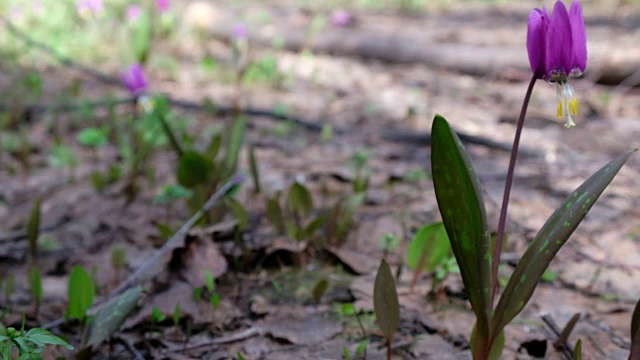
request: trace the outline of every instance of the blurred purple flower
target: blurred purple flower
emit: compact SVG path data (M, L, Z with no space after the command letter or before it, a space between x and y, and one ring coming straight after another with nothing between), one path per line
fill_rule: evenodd
M239 23L234 26L233 31L233 37L236 39L246 39L248 35L247 29L245 25L241 23Z
M80 15L90 14L94 14L102 12L104 8L102 0L78 0L76 4L76 9Z
M135 96L137 96L146 91L148 86L144 72L143 67L137 63L130 66L126 71L121 74L121 79L126 88Z
M156 4L159 11L161 12L165 12L169 10L170 5L169 0L156 0Z
M348 12L344 10L340 9L337 9L332 12L330 16L330 23L334 26L340 27L344 27L348 26L352 24L354 20L353 16Z
M141 14L142 10L140 6L138 5L131 5L127 8L126 13L126 17L128 21L133 22L137 21L139 18Z
M527 47L531 70L537 77L557 84L558 114L558 120L566 119L566 127L576 126L572 117L577 115L577 102L573 88L567 80L581 75L586 67L587 57L586 34L582 8L578 0L574 0L568 12L562 1L558 0L554 6L552 16L548 15L547 8L531 10L528 21Z

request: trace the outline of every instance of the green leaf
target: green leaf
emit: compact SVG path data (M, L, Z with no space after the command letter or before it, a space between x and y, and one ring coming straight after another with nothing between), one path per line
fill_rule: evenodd
M578 339L578 340L575 346L574 351L573 360L581 360L582 358L581 354L582 344L582 339ZM630 357L630 359L633 359L633 357Z
M41 278L39 270L37 266L31 266L29 270L28 277L29 286L37 304L40 304L43 296L43 292Z
M491 349L487 358L487 360L500 360L503 349L504 349L505 341L504 331L501 331L493 342ZM476 349L476 346L482 346L482 344L475 344L476 340L476 326L474 325L471 336L470 343L472 349Z
M373 298L374 302L374 310L377 321L383 334L387 341L387 344L391 344L395 333L399 326L400 320L400 310L397 292L396 290L395 281L388 263L384 260L382 260L377 272L376 278L374 284Z
M479 182L464 148L460 140L443 117L436 114L432 127L432 142L431 159L434 188L439 208L463 281L470 302L476 316L479 334L484 340L488 335L489 319L491 315L491 264L492 260L491 247L491 239L486 220L486 213Z
M86 316L86 312L92 305L95 295L95 285L90 275L80 266L75 266L72 270L69 280L68 289L69 305L66 313L67 317L77 319L83 322Z
M635 359L640 358L640 299L637 303L632 316L631 323L631 350L630 359Z
M77 138L78 142L84 146L88 147L97 148L104 146L108 143L108 136L107 132L102 129L94 128L87 128L78 133Z
M234 122L230 130L227 144L226 148L225 159L225 169L226 173L230 175L236 172L238 158L240 150L243 140L246 121L243 117L237 117Z
M341 311L343 315L351 316L356 314L356 310L354 305L350 303L346 303L348 304L344 304L341 308Z
M312 294L313 298L316 303L320 303L319 302L323 294L327 291L329 283L326 279L320 279L316 284L313 289Z
M152 309L151 315L151 319L152 323L160 323L166 319L166 315L160 310L157 307L153 306Z
M416 233L408 248L406 264L410 269L428 272L432 272L447 259L451 248L444 224L440 222L425 225Z
M311 194L306 187L299 183L295 181L291 186L288 193L287 202L288 207L292 212L297 213L299 217L304 217L310 214L313 209L313 200Z
M136 307L141 294L142 288L138 286L128 290L123 294L116 298L110 300L103 305L86 328L83 337L83 342L86 347L91 346L98 345L111 336L114 332L118 330L122 324Z
M249 214L241 203L232 197L225 198L225 202L229 207L233 216L237 222L237 226L239 231L244 231L249 222Z
M167 120L167 115L169 111L168 104L167 100L163 97L159 96L154 98L154 117L157 118L161 125L164 132L176 154L179 158L183 156L184 152L183 148Z
M555 255L566 242L601 194L612 180L628 158L636 150L630 150L607 164L594 174L573 192L551 216L543 226L530 245L519 262L501 296L495 311L492 327L492 334L498 333L502 329L522 310L532 295L540 279Z
M149 52L150 50L152 33L151 28L151 23L149 17L146 13L142 13L139 17L135 23L135 27L133 30L133 35L131 43L134 53L135 58L139 63L144 64L148 58Z
M254 193L260 193L261 191L260 179L259 174L259 170L257 162L255 155L255 150L253 145L250 145L248 153L250 169L250 173L253 180L254 188Z
M179 323L181 317L181 313L180 304L178 303L175 304L173 315L173 320L174 326L177 326Z
M179 159L177 170L177 176L179 184L188 188L201 184L206 184L208 181L213 170L213 165L212 161L204 157L200 153L190 150L183 153L183 154Z
M42 347L48 344L53 345L60 345L64 347L69 350L74 350L73 346L46 330L41 328L33 328L26 333L25 338L29 341L33 342L39 346Z
M277 231L281 233L284 232L285 224L284 226L284 221L281 208L277 198L269 198L266 203L266 214L269 221L275 229Z
M27 235L29 247L29 251L32 257L35 258L37 257L37 241L39 236L39 232L41 208L41 200L39 197L35 202L31 212L31 216L27 225Z

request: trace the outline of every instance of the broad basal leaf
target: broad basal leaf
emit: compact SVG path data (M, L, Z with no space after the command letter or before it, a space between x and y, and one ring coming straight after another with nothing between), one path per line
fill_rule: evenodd
M67 317L83 321L86 315L86 311L90 308L93 302L95 294L95 285L90 275L80 266L75 266L72 270L69 280L68 289L69 304L67 311Z
M486 215L479 182L463 146L457 136L443 117L436 115L432 127L432 144L431 159L434 188L439 208L468 296L477 319L478 336L484 340L488 334L488 327L491 310L491 241L486 220Z
M418 230L410 244L407 251L407 265L410 269L428 272L434 272L436 267L444 262L449 254L451 248L444 224L440 222L436 222L424 226Z
M524 254L513 273L497 305L492 326L492 334L497 333L521 311L530 298L541 277L555 255L566 242L598 198L612 180L628 158L636 150L630 150L607 164L588 179L570 195L546 222Z

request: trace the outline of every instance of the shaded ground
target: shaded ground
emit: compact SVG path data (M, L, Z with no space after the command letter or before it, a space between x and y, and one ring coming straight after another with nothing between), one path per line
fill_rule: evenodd
M509 143L529 75L524 50L525 18L530 5L504 10L481 7L478 14L455 8L411 16L389 11L360 10L355 27L335 31L405 35L422 45L431 40L457 45L474 44L495 50L496 62L509 64L483 76L462 74L454 68L413 63L397 63L336 54L309 54L254 46L252 57L274 56L283 80L243 87L240 105L273 109L276 105L310 121L351 129L324 140L318 133L265 117L250 117L245 143L255 146L264 194L254 195L247 183L236 196L249 212L251 221L241 236L255 254L244 264L233 257L234 226L222 226L210 232L197 226L186 241L183 265L178 273L164 270L146 286L150 291L139 310L127 320L118 336L148 358L232 358L240 351L249 359L340 359L345 346L353 353L361 337L357 321L340 313L340 304L352 302L367 313L362 317L370 339L367 359L384 359L383 343L371 314L373 273L383 254L379 239L391 233L403 240L387 257L393 266L402 264L408 241L418 227L439 219L430 179L413 175L429 169L429 144L383 140L379 134L392 128L420 134L428 131L434 113L444 114L457 130ZM152 203L161 183L172 183L175 155L167 150L155 154L152 161L157 183L144 184L135 202L127 206L121 182L98 194L88 178L93 169L105 169L117 160L117 149L109 146L93 152L81 147L73 140L82 120L44 114L28 125L28 136L34 146L29 155L30 171L8 172L9 168L20 169L19 158L2 156L0 217L4 234L23 229L35 198L43 197L42 223L62 246L41 255L45 303L38 318L28 320L32 327L52 321L65 312L67 274L74 264L91 269L103 295L124 277L114 273L109 260L113 245L126 247L128 271L133 271L153 255L162 241L155 223L162 222L178 227L189 214L181 203L171 211ZM506 331L505 358L512 358L524 342L534 339L554 339L540 317L547 313L562 327L576 311L583 315L569 342L582 338L585 358L625 359L628 355L628 328L634 303L640 296L640 157L632 157L550 267L558 277L539 286L528 306ZM578 127L567 130L555 121L555 89L547 83L537 83L522 146L543 152L543 157L521 156L512 198L504 274L508 275L522 251L556 206L589 175L625 149L639 146L640 131L638 89L597 85L601 48L627 49L636 29L628 29L616 16L594 6L586 11L594 68L575 84L581 108ZM287 188L296 178L312 190L318 209L327 208L350 190L354 175L349 160L359 151L367 150L371 184L347 243L339 250L298 252L284 236L277 236L265 218L265 197ZM395 358L471 358L466 348L473 320L458 277L453 273L444 283L445 292L435 299L427 296L431 281L425 276L413 292L408 291L412 276L405 268L397 283L403 315ZM238 91L234 84L216 81L196 66L204 52L228 61L228 41L212 38L203 44L187 39L172 49L180 62L178 74L151 70L151 89L179 99L198 101L206 97L219 104L231 104ZM19 324L22 311L33 312L26 280L27 243L23 238L4 236L0 248L2 272L14 274L16 286L4 324ZM483 145L468 145L486 195L490 224L496 224L509 154ZM308 24L313 15L285 1L265 8L254 4L232 9L253 26L256 13L270 12L270 22L291 29ZM69 69L53 68L47 70L45 94L54 94L78 77L85 83L83 96L99 98L112 90ZM51 168L45 162L54 143L50 123L56 123L80 160L75 170ZM205 283L202 269L209 269L218 280L219 306L216 310L206 301L193 302L192 289ZM212 124L227 126L232 119L176 109L194 117L187 130L200 135ZM130 358L134 353L119 343L101 347L97 357ZM329 280L329 289L316 304L311 291L321 278ZM64 325L53 332L69 332L71 344L79 344L78 327ZM157 325L149 320L154 306L170 318ZM182 318L178 327L170 321L176 302L181 304ZM504 59L499 49L521 49L522 53ZM241 168L248 169L246 147L242 153ZM549 358L563 358L548 345ZM504 19L502 27L491 18Z

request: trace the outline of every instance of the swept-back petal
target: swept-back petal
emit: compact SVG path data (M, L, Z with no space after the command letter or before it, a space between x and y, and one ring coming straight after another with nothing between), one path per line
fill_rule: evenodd
M546 49L546 35L548 24L548 16L539 9L533 9L528 17L527 47L531 70L535 74L540 78L544 77L546 72L546 61L545 57Z
M563 75L568 76L571 72L572 68L571 64L573 49L571 24L570 23L568 11L562 1L558 0L554 7L547 33L546 44L546 68L547 72L552 78L556 75Z
M586 33L583 15L582 14L582 7L578 0L574 0L570 7L569 16L571 26L573 46L572 53L572 70L578 68L581 74L585 70L587 61L587 56Z

